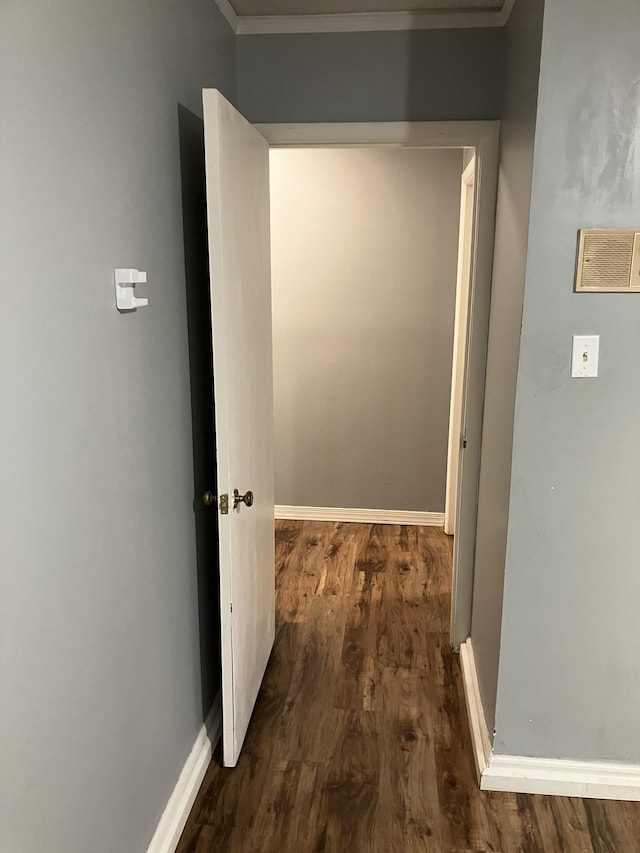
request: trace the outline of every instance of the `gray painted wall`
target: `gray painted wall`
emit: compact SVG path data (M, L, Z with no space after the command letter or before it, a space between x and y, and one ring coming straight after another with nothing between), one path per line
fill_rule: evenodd
M242 112L253 122L311 122L494 119L500 118L503 87L503 29L458 30L242 36L238 38L238 73L239 101Z
M58 0L5 0L0 9L0 107L2 126L0 218L2 323L0 338L0 572L2 774L0 784L0 848L8 853L108 853L145 850L202 722L203 703L200 667L191 420L183 239L178 104L201 114L201 86L216 86L235 98L234 39L211 0L109 0ZM113 267L132 265L148 271L150 307L125 317L115 311Z
M384 149L280 149L271 153L276 481L276 503L290 505L443 511L445 487L462 158L461 150Z
M495 743L497 753L640 762L638 714L640 703L638 604L640 600L640 540L638 536L640 461L637 439L640 410L639 378L640 298L634 295L573 293L577 230L581 227L640 227L640 95L637 34L640 30L640 4L635 0L546 0L522 336L516 402L512 476ZM571 335L582 333L601 334L600 375L595 380L570 379Z
M480 482L471 634L483 704L490 732L494 726L511 467L516 380L525 276L541 39L544 0L518 0L507 25L506 68L506 89L501 130L499 179L497 202L491 315L488 348Z

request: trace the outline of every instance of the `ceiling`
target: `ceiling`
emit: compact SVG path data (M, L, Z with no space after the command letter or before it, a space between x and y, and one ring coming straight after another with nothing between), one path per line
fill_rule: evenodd
M504 26L516 0L215 0L236 34L294 33L460 28Z
M502 8L502 0L302 0L229 0L231 6L238 16L312 15L393 12L463 12L471 10L490 10L496 12Z

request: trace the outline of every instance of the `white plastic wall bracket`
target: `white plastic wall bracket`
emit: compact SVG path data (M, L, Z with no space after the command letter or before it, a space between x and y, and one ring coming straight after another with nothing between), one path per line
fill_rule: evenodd
M139 298L134 295L134 288L136 283L146 283L147 279L147 272L136 269L115 269L114 272L116 303L117 309L122 312L134 311L139 307L143 307L148 305L148 298Z

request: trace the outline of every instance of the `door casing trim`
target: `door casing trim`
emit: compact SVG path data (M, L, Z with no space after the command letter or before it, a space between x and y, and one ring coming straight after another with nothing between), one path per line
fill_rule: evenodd
M479 484L481 457L482 430L491 292L499 154L500 121L447 121L440 122L297 123L255 124L256 128L274 148L291 147L331 147L471 148L475 150L476 165L475 186L473 269L463 411L463 425L468 412L476 412L475 422L463 428L467 445L459 467L455 530L463 529L462 520L472 526L474 536L454 545L450 637L455 650L470 636ZM466 382L472 363L474 372L482 381Z

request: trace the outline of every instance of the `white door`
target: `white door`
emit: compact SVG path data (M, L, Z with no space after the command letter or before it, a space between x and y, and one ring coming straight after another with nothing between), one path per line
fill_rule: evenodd
M218 492L223 726L221 730L224 766L236 765L275 637L275 611L273 425L268 143L216 90L203 90L214 378ZM243 501L234 500L234 489L241 496L253 492Z

